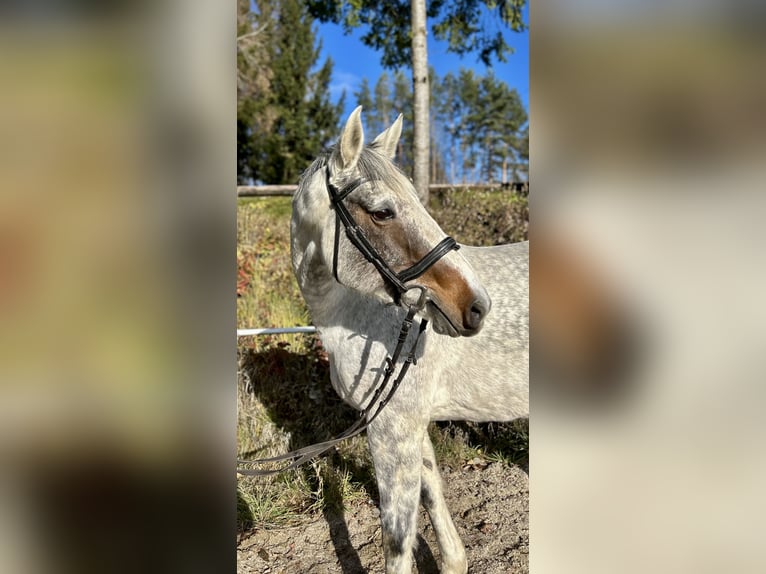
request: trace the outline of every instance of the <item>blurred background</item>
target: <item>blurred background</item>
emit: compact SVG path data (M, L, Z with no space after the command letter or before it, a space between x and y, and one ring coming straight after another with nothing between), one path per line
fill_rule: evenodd
M760 411L766 397L762 367L766 316L761 301L766 285L762 254L765 156L766 49L762 6L744 2L579 3L536 2L531 12L530 63L530 173L536 188L531 197L533 378L530 429L531 572L762 572L766 566L766 555L757 533L766 501L760 488L766 477L762 445L766 427ZM556 241L598 289L609 294L608 314L630 333L621 349L621 361L587 401L561 401L562 394L545 392L545 353L560 342L548 336L551 309L539 247ZM557 290L556 300L579 297L568 288ZM558 376L559 382L574 378L571 369ZM580 340L592 331L580 329Z
M235 13L207 2L10 2L0 6L0 328L0 572L215 571L227 562L233 570L235 356L234 263L235 230L234 55Z
M236 145L235 140L236 10L208 3L165 0L158 2L10 2L0 8L0 572L233 570L235 534L236 371L235 346ZM531 493L531 572L762 572L766 567L760 523L765 507L763 350L766 280L763 267L764 75L764 21L761 6L748 2L566 3L543 0L530 9L529 173L536 183L531 197L533 362L530 475Z

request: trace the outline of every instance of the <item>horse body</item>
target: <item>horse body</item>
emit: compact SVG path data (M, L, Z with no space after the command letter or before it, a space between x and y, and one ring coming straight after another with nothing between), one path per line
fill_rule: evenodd
M503 421L528 416L528 243L486 248L461 247L444 255L413 283L424 286L431 302L420 314L432 320L435 329L426 332L417 347L417 366L411 367L397 392L367 429L379 487L386 568L389 574L410 572L419 502L428 510L441 551L443 572L464 574L467 570L465 551L447 510L427 426L433 420ZM401 129L401 118L365 149L358 108L350 117L336 150L319 158L303 177L293 202L292 253L294 272L330 359L332 385L349 405L363 410L383 379L386 361L393 351L406 310L373 266L336 229L337 224L327 189L333 169L339 186L361 171L366 182L348 196L349 208L376 249L396 267L410 266L445 235L420 205L408 180L389 163ZM409 334L406 349L415 342L415 329Z
M437 398L432 406L432 420L506 421L528 416L529 373L528 316L528 242L494 247L461 247L462 254L476 271L493 302L493 310L486 317L481 332L470 338L449 338L433 334L430 338L428 351L434 359L434 368L442 367L434 380Z

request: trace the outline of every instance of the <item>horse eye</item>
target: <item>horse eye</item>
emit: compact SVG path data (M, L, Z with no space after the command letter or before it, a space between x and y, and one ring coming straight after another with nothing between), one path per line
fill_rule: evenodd
M394 218L394 212L390 209L384 208L386 209L382 209L375 211L371 212L370 215L372 219L379 222L386 221L390 220Z

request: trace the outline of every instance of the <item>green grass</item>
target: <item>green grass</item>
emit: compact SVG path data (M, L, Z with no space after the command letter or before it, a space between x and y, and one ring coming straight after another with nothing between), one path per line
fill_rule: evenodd
M238 208L246 208L250 205L252 209L260 211L268 217L276 221L290 220L292 197L282 196L276 196L272 197L254 197L238 198Z
M328 358L320 342L314 335L282 335L239 339L238 457L260 459L334 437L356 421L357 414L337 397L330 384ZM292 471L266 477L240 477L238 483L238 529L273 528L300 522L304 517L327 509L340 510L369 499L377 500L374 471L364 434L344 442L316 461ZM240 199L238 203L238 277L237 324L239 328L308 325L311 319L291 270L289 240L290 197ZM433 196L429 209L447 232L463 243L486 245L525 238L528 218L526 199L499 192L450 192ZM507 424L438 423L429 428L440 464L458 468L477 457L483 460L528 466L528 427L525 420Z
M237 304L237 324L239 328L251 328L273 326L292 326L309 324L308 312L290 266L289 221L291 210L291 198L286 197L256 198L238 202L237 260L241 279L246 279L248 284L241 286ZM280 337L282 341L290 341L285 337ZM250 341L257 346L259 341Z

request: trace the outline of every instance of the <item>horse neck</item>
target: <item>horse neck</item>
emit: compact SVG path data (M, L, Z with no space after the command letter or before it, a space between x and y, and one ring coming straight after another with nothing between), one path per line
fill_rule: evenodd
M364 315L375 303L360 293L339 283L333 275L332 260L328 261L320 246L321 242L300 234L304 222L298 221L294 223L292 246L293 254L293 267L297 281L309 309L314 324L320 328L332 326L342 320L346 323L355 313Z
M359 313L368 303L360 294L339 284L330 273L328 277L324 278L320 282L301 286L301 290L307 303L314 324L318 327L328 327L338 324Z
M364 333L377 332L380 324L398 325L401 321L396 309L375 298L345 286L333 276L331 264L327 263L322 255L313 248L316 244L311 242L303 253L296 274L300 288L308 306L313 324L328 334L328 330L337 328L338 337L330 337L323 341L329 349L347 338L343 333Z

